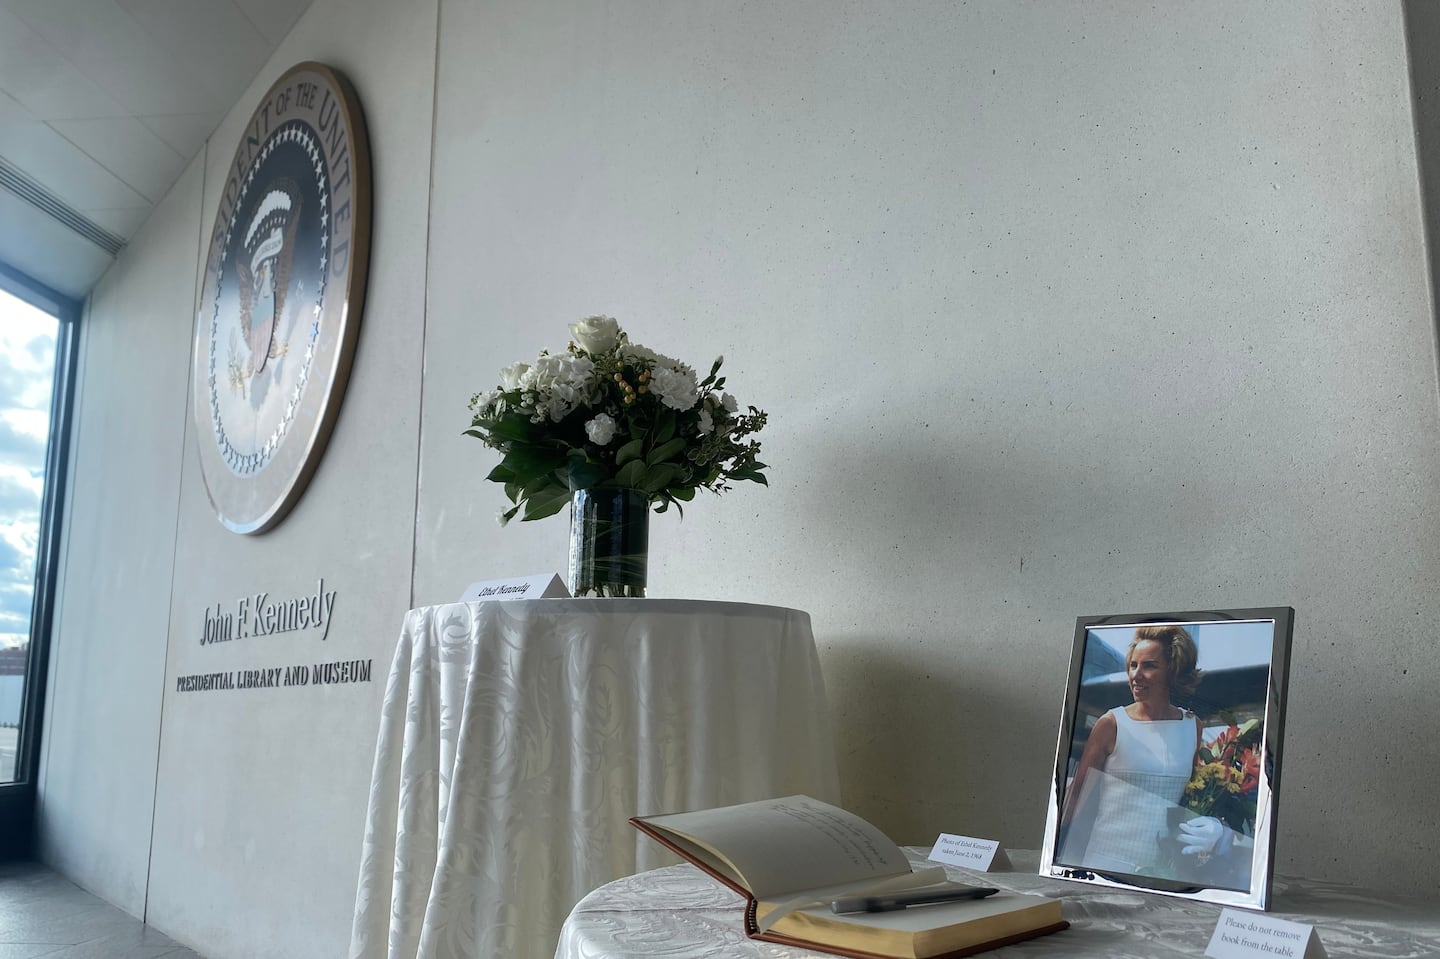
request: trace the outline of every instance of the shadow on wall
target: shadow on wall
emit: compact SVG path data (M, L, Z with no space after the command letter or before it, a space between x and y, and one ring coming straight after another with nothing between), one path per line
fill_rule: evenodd
M1423 218L1427 240L1426 245L1432 297L1440 290L1440 258L1436 248L1440 243L1440 5L1430 0L1407 0L1403 3L1416 132L1417 158L1422 190Z
M812 551L826 558L838 590L817 621L834 723L843 802L903 843L929 844L942 831L998 838L1008 845L1034 847L1041 839L1075 616L1099 613L1199 607L1201 599L1223 598L1222 608L1267 605L1259 598L1291 595L1284 587L1293 574L1292 539L1259 537L1267 520L1292 529L1301 525L1235 457L1216 457L1214 469L1191 472L1169 470L1166 456L1136 460L1103 455L1112 446L1036 431L997 446L995 432L967 437L954 430L935 443L921 446L895 441L866 444L863 470L838 450L816 450L824 480L796 492L799 513L818 518Z
M1296 568L1294 531L1308 528L1296 505L1281 498L1284 486L1227 448L1159 430L1137 419L1106 424L1103 437L1074 439L1048 424L1040 436L1017 427L1012 438L955 431L926 446L881 440L856 450L817 449L815 481L799 488L785 508L812 519L806 550L824 559L836 592L863 597L868 616L904 630L970 638L998 646L1000 630L1067 642L1075 616L1103 612L1202 607L1220 600L1236 608L1255 598L1284 594ZM1206 468L1176 472L1172 459L1185 454ZM1110 452L1127 441L1137 453L1119 457ZM896 422L892 433L900 437L910 427Z
M1053 760L1053 729L1039 729L1029 689L998 680L994 668L960 671L893 655L897 637L866 636L847 639L848 655L826 663L844 805L875 823L900 844L930 845L941 831L1002 838L1007 845L1034 845L1042 832L1045 812L1044 784ZM995 807L996 783L1002 780L1030 816L1013 817ZM1004 749L998 756L996 738L1035 746Z

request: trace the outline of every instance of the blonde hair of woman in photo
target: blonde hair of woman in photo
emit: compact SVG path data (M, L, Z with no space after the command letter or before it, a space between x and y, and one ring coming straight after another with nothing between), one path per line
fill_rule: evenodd
M1067 793L1061 821L1060 862L1101 871L1153 874L1161 864L1161 852L1157 837L1168 835L1167 810L1178 805L1197 760L1201 730L1196 714L1172 703L1172 697L1193 692L1200 679L1195 641L1185 628L1171 623L1137 627L1125 657L1126 672L1133 703L1113 708L1100 717L1090 732ZM1219 821L1201 816L1179 825L1184 854L1210 854L1224 831Z

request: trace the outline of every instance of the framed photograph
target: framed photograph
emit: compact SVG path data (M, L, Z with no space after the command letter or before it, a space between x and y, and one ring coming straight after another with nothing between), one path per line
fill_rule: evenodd
M1269 907L1283 724L1293 609L1274 608L1080 617L1077 621L1040 867L1041 875L1259 909Z

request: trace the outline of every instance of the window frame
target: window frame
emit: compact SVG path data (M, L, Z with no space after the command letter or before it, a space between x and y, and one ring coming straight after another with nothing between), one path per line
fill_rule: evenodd
M0 783L0 861L31 857L34 845L36 801L52 629L54 618L69 454L78 353L77 342L83 304L0 262L0 289L57 318L58 322L44 493L42 498L29 643L14 782Z

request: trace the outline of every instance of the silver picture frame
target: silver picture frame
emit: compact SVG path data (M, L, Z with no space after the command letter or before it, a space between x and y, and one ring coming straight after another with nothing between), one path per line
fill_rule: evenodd
M1039 871L1049 877L1262 910L1270 906L1285 706L1294 611L1288 607L1094 616L1077 618Z

